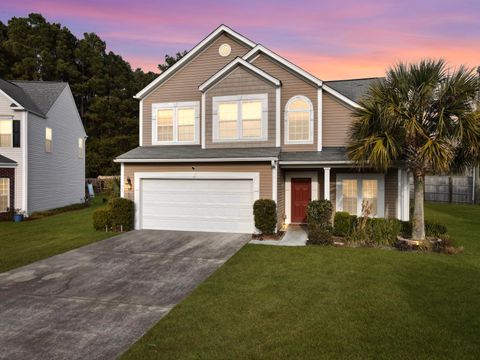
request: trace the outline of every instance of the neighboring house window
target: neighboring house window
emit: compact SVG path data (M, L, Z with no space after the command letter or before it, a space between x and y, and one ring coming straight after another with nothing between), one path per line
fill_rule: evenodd
M8 178L0 178L0 212L6 212L10 206L9 204L10 202L10 179Z
M45 150L47 153L51 153L52 151L52 129L48 127L47 126L45 133Z
M260 141L267 140L268 136L267 132L268 124L268 94L256 94L252 95L228 96L213 97L213 142L238 141Z
M9 119L0 119L0 147L12 147L13 143L13 120Z
M152 144L197 144L199 141L199 102L181 102L177 103L160 103L152 105L153 117L153 135Z
M362 215L362 204L366 204L370 205L370 216L375 217L384 217L384 174L337 174L336 194L336 210L349 212L350 214L360 216Z
M313 143L313 124L314 116L312 103L306 96L294 96L287 102L285 110L285 144L309 144Z
M78 138L78 156L79 158L83 158L84 150L84 139L82 138Z

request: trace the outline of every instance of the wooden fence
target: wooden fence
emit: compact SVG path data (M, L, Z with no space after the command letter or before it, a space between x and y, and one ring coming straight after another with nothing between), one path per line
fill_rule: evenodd
M425 201L441 202L454 203L473 204L473 176L427 176L425 180ZM410 176L410 197L413 198L413 180Z

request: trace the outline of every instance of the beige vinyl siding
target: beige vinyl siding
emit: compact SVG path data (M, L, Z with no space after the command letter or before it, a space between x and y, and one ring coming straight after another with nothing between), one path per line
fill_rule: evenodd
M6 147L0 147L0 154L8 158L17 162L17 166L15 168L15 193L14 206L19 209L22 208L22 203L24 194L23 187L24 166L23 155L25 145L22 141L23 133L23 124L21 124L21 141L20 148ZM2 116L13 117L13 119L23 121L22 118L24 112L16 111L12 110L10 106L12 102L2 93L0 93L0 115Z
M275 146L276 127L275 128L276 110L276 95L275 97L276 87L272 84L268 83L262 79L241 67L238 67L207 91L205 97L205 136L206 148L257 147L271 147ZM212 134L213 124L213 107L212 105L213 97L221 96L248 95L251 94L268 94L268 137L267 141L244 141L224 142L214 143Z
M386 218L395 218L397 215L397 204L398 184L398 180L397 169L391 167L385 175L385 205L384 209ZM339 173L359 172L353 169L332 169L330 177L330 197L333 205L333 209L337 208L336 207L336 174ZM365 171L368 172L374 172L372 171Z
M152 133L152 103L189 101L201 101L201 93L197 87L236 57L245 55L249 49L226 35L222 35L198 55L164 83L160 85L144 98L143 103L143 146L151 145ZM229 44L232 50L230 55L225 57L220 56L218 52L219 46L225 43Z
M130 178L132 183L132 191L127 191L125 188L125 197L133 200L133 194L135 187L134 179L136 172L192 172L192 166L194 166L196 172L258 172L260 176L260 197L272 199L272 171L270 162L262 163L249 162L245 163L196 163L158 164L154 163L138 164L130 164L126 163L124 166L124 179Z
M50 109L45 120L29 112L28 125L28 208L29 212L39 211L66 206L84 201L85 193L85 156L79 157L78 138L84 138L85 134L75 103L68 87L65 88ZM45 127L52 128L52 153L45 153Z
M259 68L278 79L282 82L281 93L281 135L282 151L317 151L318 114L317 97L318 95L316 86L312 85L275 62L261 53L252 63ZM286 145L284 140L285 118L285 108L286 104L292 97L298 95L302 95L307 97L313 104L314 116L314 127L313 144L299 145Z
M322 102L323 110L323 147L342 147L347 146L349 139L350 128L354 120L352 108L324 91L323 92L323 104Z

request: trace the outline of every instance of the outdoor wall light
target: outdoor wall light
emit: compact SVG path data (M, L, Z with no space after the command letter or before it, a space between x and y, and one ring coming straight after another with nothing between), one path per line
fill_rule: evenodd
M125 190L130 191L132 190L132 182L130 178L131 177L127 177L127 178L124 184Z

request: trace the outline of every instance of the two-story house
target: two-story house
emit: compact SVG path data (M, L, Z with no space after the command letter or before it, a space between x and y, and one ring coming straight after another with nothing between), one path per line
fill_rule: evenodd
M72 95L69 85L63 82L29 81L7 81L0 79L0 212L5 212L9 209L18 209L28 214L39 211L65 206L83 201L85 194L85 144L86 134Z
M386 174L368 170L358 171L346 156L346 147L353 118L352 111L359 106L356 101L366 90L373 79L361 79L324 82L263 46L222 25L204 39L185 56L136 95L140 102L140 146L118 157L115 161L121 163L122 195L136 202L136 228L250 233L254 231L252 205L257 198L269 198L276 201L278 208L278 225L305 222L307 201L318 199L331 199L336 210L360 215L363 200L371 203L374 216L408 219L409 207L407 174L404 168L392 168Z

